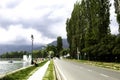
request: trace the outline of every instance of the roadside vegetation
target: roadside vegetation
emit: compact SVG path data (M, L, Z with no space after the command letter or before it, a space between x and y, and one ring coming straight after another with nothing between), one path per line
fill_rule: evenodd
M0 80L27 80L29 77L30 76L35 72L38 68L39 67L43 66L47 61L45 61L40 63L39 62L38 67L34 66L31 66L27 68L21 70L14 73L9 74L5 75L2 79L1 77Z
M116 63L108 62L101 62L93 61L83 60L69 59L65 59L68 60L80 63L82 63L95 66L106 68L115 70L120 71L120 63Z
M110 2L110 0L80 0L75 3L74 6L73 10L71 14L71 17L66 20L66 25L67 39L69 46L69 48L67 49L63 48L62 37L60 36L57 37L57 41L56 45L51 45L43 46L43 49L38 50L34 50L32 55L33 55L34 58L39 58L54 57L66 56L67 54L70 55L69 58L74 59L76 59L80 57L81 60L100 61L101 62L120 62L120 11L119 6L120 8L119 2L118 0L114 0L115 12L117 16L116 17L117 23L119 24L118 29L119 33L115 35L111 33L111 31L110 27L113 27L110 22L113 20L110 20L111 13L110 8L112 6ZM1 55L0 56L2 58L22 58L24 53L25 54L28 55L28 53L26 52L11 52L13 53L8 53Z
M87 64L93 65L106 68L117 70L120 70L120 17L119 2L118 0L114 0L115 12L117 14L116 19L119 25L119 30L118 28L119 33L116 35L112 34L110 28L110 14L111 16L110 9L111 5L110 0L80 0L82 1L78 1L74 4L74 8L71 14L71 17L66 20L66 24L67 38L69 45L70 60L71 59L77 59L79 58L81 60L73 60L71 61L81 62Z
M80 0L82 1L78 1L74 4L74 8L72 12L71 17L66 20L66 24L67 38L69 45L70 52L70 57L76 59L79 52L80 57L81 55L80 59L84 59L95 61L112 62L120 62L120 17L119 2L118 0L114 0L115 2L115 10L117 14L117 15L116 19L119 25L118 28L119 26L118 32L119 30L119 34L115 35L111 33L110 27L114 27L112 26L110 26L110 7L112 6L110 2L110 0Z
M47 70L43 78L43 80L56 80L55 75L54 69L54 65L53 60L51 60Z

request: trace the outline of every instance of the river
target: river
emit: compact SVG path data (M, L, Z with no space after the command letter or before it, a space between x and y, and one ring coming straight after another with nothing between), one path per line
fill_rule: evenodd
M26 62L20 61L14 61L11 63L8 62L10 61L0 61L0 75L5 74L12 71L25 67L30 65L31 64Z

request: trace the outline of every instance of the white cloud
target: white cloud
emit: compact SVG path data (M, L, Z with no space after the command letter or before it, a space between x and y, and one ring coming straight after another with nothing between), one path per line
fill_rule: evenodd
M35 35L34 36L34 40L35 44L45 44L50 42L54 40L52 39L48 39L47 37L43 36L42 36L40 32L36 30L31 28L25 29L24 29L22 25L10 25L8 29L5 29L0 27L0 36L1 40L0 38L0 44L6 44L4 43L10 44L14 44L14 41L17 40L21 40L22 39L26 41L27 43L28 41L28 45L31 41L31 34ZM19 43L22 44L24 44L24 42Z
M30 39L31 34L33 34L35 38L34 42L37 44L46 44L56 39L58 37L56 36L61 36L64 38L66 38L66 27L65 23L67 18L71 16L71 13L73 9L74 4L77 0L40 0L0 0L0 35L1 39L0 40L0 44L6 44L11 43L13 44L16 40L16 42L22 39L26 41L26 44L30 44L31 42L31 37ZM115 22L114 13L111 17L112 21L111 27L112 29L112 33L116 34L116 31L118 28ZM112 6L111 13L115 12L114 11L113 8Z
M23 0L0 0L0 7L6 9L4 8L10 7L14 7L17 3L21 3L19 2Z
M119 33L118 30L118 26L119 26L116 19L116 15L114 5L114 0L110 0L111 5L110 10L110 15L111 13L110 17L110 21L111 25L110 23L111 33L114 34L118 34Z
M12 19L14 20L22 18L25 19L32 19L32 18L34 19L39 18L48 13L51 11L53 11L53 14L52 15L60 16L61 14L61 17L65 17L62 15L67 14L69 14L66 16L70 16L70 12L72 11L74 2L76 1L73 0L69 1L69 2L68 4L68 0L60 1L62 0L52 0L52 2L49 0L43 0L45 1L41 0L22 0L21 3L14 8L10 9L12 8L4 8L0 9L0 15L8 18L12 20ZM11 2L8 0L3 1L5 0L2 1L4 2L0 4L1 5L4 3L3 7L7 5L7 4ZM17 0L13 0L11 1L15 1ZM62 8L59 8L60 7Z
M4 28L3 23L0 23L1 24L0 29L0 37L2 37L2 39L0 39L0 43L6 43L13 42L15 40L20 40L17 38L22 38L29 42L31 41L30 36L32 34L34 34L35 38L35 43L40 43L42 42L43 44L48 43L56 39L54 38L49 38L49 36L44 36L39 30L35 29L33 25L29 26L24 25L21 23L20 23L12 24L16 22L19 22L21 20L25 21L29 23L28 21L35 20L40 20L40 22L45 22L44 19L48 17L48 19L52 21L52 20L56 21L55 25L54 23L50 25L48 24L50 28L50 30L48 29L48 31L49 31L57 37L58 36L63 36L61 37L66 38L65 22L67 17L70 17L73 6L76 1L74 0L70 0L68 3L68 0L63 0L65 1L59 0L52 0L52 2L49 0L1 0L0 3L0 16L5 20L9 20L5 22L7 23L9 21L9 25L7 25L7 29ZM57 20L59 21L57 22L56 20L58 19L61 18L60 20L64 20L62 21ZM13 7L11 8L7 7L10 6L9 5ZM42 28L44 27L39 26L40 27ZM46 25L45 27L48 28ZM2 35L3 33L4 35L4 36ZM15 4L16 2L16 6ZM40 24L39 22L38 24ZM45 31L44 33L46 33ZM49 16L46 16L47 15ZM24 23L25 25L25 22ZM28 28L25 28L26 27Z

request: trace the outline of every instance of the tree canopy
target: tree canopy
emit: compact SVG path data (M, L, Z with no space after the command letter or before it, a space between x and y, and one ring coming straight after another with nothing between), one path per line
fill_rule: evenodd
M120 59L118 56L120 56L120 53L118 52L120 49L116 46L120 46L116 44L119 42L119 36L112 35L110 32L110 25L109 27L110 21L110 7L111 5L109 0L81 0L83 1L78 1L74 4L74 8L72 12L71 17L66 20L66 24L67 38L69 44L70 52L72 58L76 58L78 51L77 53L77 48L80 52L81 59L85 59L85 57L90 60L98 60L103 61L101 60L108 61L115 61L116 58L115 58L117 55L117 59ZM118 18L117 19L119 22ZM116 1L118 0L114 0Z

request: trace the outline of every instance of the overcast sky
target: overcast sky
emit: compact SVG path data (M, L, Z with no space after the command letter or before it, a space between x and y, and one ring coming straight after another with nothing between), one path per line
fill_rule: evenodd
M74 3L78 0L0 0L0 44L31 44L31 34L35 35L34 36L34 43L37 44L46 44L51 42L55 40L58 36L62 36L62 38L66 38L66 27L65 22L66 24L66 19L69 18L73 9ZM113 7L111 7L111 13L113 13L113 15L109 18L112 20L111 25L112 32L113 34L117 34L117 26L116 19L113 17L115 16Z

